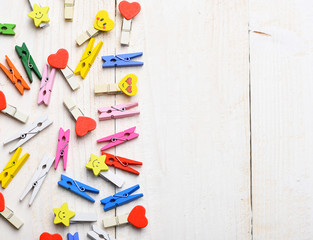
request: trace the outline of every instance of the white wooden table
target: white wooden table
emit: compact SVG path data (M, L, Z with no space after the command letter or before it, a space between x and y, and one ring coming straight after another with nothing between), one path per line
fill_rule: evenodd
M21 96L0 70L0 89L5 92L8 102L30 114L29 124L43 114L47 114L55 123L23 146L23 153L29 152L31 157L6 189L1 189L7 204L26 223L18 232L0 217L0 239L39 239L41 232L60 233L66 240L66 233L79 231L80 239L87 239L86 234L91 228L91 224L75 224L67 228L53 223L53 209L67 202L72 210L97 212L100 226L104 217L125 214L138 204L146 206L149 223L147 228L139 230L129 225L107 230L119 240L148 239L281 240L296 240L313 239L313 197L312 193L313 179L313 80L313 2L305 0L256 0L140 1L143 10L133 21L130 47L121 47L119 42L122 18L114 0L76 0L74 22L65 22L63 14L63 0L53 1L42 0L42 5L49 5L50 26L44 29L36 29L26 14L31 11L27 0L1 0L0 23L17 23L15 37L0 36L0 62L4 63L7 54L26 79L26 74L14 49L15 45L26 43L40 70L43 70L47 56L61 48L66 48L70 52L69 66L75 68L87 44L79 47L75 44L75 38L83 31L92 26L96 13L104 8L117 25L111 32L103 33L96 37L96 43L101 39L104 44L86 79L82 80L77 76L82 88L73 93L59 72L57 75L49 107L36 105L40 82L35 76L30 90ZM143 198L105 213L99 200L115 193L116 189L109 183L95 177L85 167L91 153L100 155L101 144L96 143L97 139L126 129L135 125L141 137L108 152L144 162L138 177L119 170L115 172L126 179L124 189L139 183ZM59 127L71 128L68 168L65 173L60 165L57 170L51 169L32 207L28 207L29 195L22 203L18 200L45 152L54 157L56 150ZM93 96L94 84L117 82L128 73L135 73L138 77L139 93L130 99L125 96ZM74 134L75 122L62 104L63 98L70 95L86 115L97 119L97 129L81 139ZM139 101L140 116L118 120L98 121L97 108L125 102ZM57 183L62 173L100 189L100 195L91 195L97 201L93 204L59 187ZM100 56L143 51L144 67L102 69ZM0 119L0 137L1 141L23 127L21 123L1 114ZM9 153L10 146L0 146L0 171L12 157Z

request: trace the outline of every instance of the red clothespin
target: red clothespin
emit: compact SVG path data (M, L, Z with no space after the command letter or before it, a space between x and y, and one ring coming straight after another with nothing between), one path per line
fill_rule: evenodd
M98 143L105 142L111 142L101 148L101 152L110 148L126 142L133 139L138 137L140 135L136 133L135 132L136 127L132 127L122 132L117 133L98 140L97 141Z
M20 93L22 96L24 93L24 89L25 89L29 90L30 88L26 82L22 77L11 61L8 57L9 56L5 55L7 63L8 63L9 67L9 69L8 69L3 65L0 62L0 67L11 81L13 83Z
M105 155L106 157L105 161L106 165L115 167L125 171L139 175L140 173L136 170L128 166L131 165L142 165L142 162L136 161L122 157L113 155L108 153L102 152L102 155Z

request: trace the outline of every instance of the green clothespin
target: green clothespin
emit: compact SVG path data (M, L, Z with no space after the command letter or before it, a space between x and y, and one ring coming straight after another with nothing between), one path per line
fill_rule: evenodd
M14 29L16 25L14 24L1 24L0 22L0 33L6 35L15 35L15 32L12 30Z
M33 80L31 70L33 70L37 77L41 80L42 78L41 74L38 69L31 55L30 54L28 49L25 43L23 43L21 47L20 47L16 45L15 48L16 51L20 58L27 73L29 79L32 84Z

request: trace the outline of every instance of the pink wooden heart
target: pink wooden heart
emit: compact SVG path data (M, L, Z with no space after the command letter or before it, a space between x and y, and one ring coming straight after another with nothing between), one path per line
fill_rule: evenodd
M132 19L134 17L141 11L141 7L139 3L138 2L134 2L130 3L127 1L122 1L121 3L120 1L119 7L118 5L120 13L128 20Z

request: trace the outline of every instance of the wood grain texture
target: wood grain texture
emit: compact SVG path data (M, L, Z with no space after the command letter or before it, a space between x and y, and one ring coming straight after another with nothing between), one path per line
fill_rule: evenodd
M309 1L258 1L250 0L251 84L251 104L253 179L253 233L255 240L272 240L311 239L313 234L312 229L312 220L313 216L311 207L313 203L311 187L313 179L312 174L313 169L312 160L312 100L311 102L313 88L312 79L312 44L313 36L310 30L313 26L313 4ZM255 33L255 31L267 34Z
M234 239L246 240L251 238L250 225L251 220L250 197L249 70L248 5L247 0L233 1L182 1L178 3L166 1L140 1L143 9L133 20L129 47L121 47L120 40L122 18L114 1L76 0L73 23L64 21L64 1L42 1L42 5L50 5L50 27L43 29L35 29L27 14L31 9L26 1L6 1L2 3L0 13L7 22L17 23L16 36L12 38L1 36L0 61L4 62L4 54L9 55L22 75L26 76L13 47L25 41L39 69L43 69L47 56L64 47L70 52L69 65L74 70L88 43L76 47L75 38L92 25L97 11L106 9L116 25L112 31L98 35L95 43L101 40L105 43L85 80L78 78L82 87L73 93L59 71L56 78L49 107L36 105L40 82L35 78L30 90L21 97L2 73L0 73L0 88L5 92L8 102L20 107L31 114L29 123L45 112L54 120L54 124L23 146L24 151L31 154L29 160L4 192L8 204L26 223L18 232L0 218L0 235L9 239L38 239L41 232L59 233L66 239L66 233L79 231L81 239L87 239L86 234L91 228L90 224L78 224L67 227L53 225L53 208L61 206L63 202L68 202L70 209L78 211L96 211L99 219L97 224L102 227L102 218L128 213L137 204L145 206L149 223L147 228L139 230L129 225L108 229L110 234L120 240L141 239ZM107 152L143 162L143 166L138 169L142 173L137 176L115 169L116 173L126 179L125 189L138 183L141 187L139 191L145 194L143 198L105 213L98 201L118 191L112 185L95 176L85 168L91 153L99 155L102 144L96 144L98 139L137 125L138 138ZM71 129L68 166L65 174L101 190L99 195L90 194L97 201L94 205L56 185L63 170L61 166L55 171L51 169L32 207L28 208L29 195L22 203L18 200L45 152L55 156L59 127ZM97 129L82 138L75 137L74 120L62 103L65 96L71 96L86 115L97 119ZM130 72L138 76L138 94L130 99L124 95L94 95L94 84L117 83ZM138 100L141 114L135 117L98 122L97 108ZM113 69L102 69L100 56L143 51L144 66ZM0 118L0 140L9 136L24 125L2 114ZM0 170L10 158L8 152L9 146L0 145ZM16 9L13 14L4 9Z

